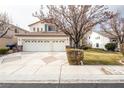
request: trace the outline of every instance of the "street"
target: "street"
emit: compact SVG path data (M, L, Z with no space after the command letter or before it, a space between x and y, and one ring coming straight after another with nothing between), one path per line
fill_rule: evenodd
M68 83L59 84L55 83L57 84L49 84L35 83L30 84L32 83L1 83L0 86L0 88L124 88L124 83L74 83L68 84L70 83L66 84Z

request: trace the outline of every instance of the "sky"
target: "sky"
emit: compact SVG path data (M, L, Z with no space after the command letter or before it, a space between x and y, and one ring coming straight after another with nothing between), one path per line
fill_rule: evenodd
M39 10L40 9L40 5L1 5L0 8L0 12L6 12L9 16L12 21L13 24L18 26L27 30L29 30L29 29L28 25L32 23L37 21L38 19L32 16L32 13ZM114 11L115 11L119 10L123 17L124 15L124 5L109 5L109 8Z

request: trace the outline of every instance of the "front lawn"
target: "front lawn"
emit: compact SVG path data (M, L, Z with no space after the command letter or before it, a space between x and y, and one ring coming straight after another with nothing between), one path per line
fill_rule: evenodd
M119 62L119 60L123 58L124 57L120 54L122 53L117 52L113 52L101 51L96 51L88 50L84 52L84 65L121 65Z

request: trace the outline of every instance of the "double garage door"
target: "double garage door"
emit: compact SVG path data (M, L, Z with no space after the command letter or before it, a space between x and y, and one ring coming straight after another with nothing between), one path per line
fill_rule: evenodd
M23 40L23 51L45 51L49 52L50 51L65 51L66 41L67 40L62 39L64 40Z

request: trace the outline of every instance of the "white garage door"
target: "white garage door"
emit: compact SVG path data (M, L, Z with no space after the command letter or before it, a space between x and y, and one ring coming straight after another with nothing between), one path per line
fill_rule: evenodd
M65 40L24 40L23 43L23 51L65 51L65 44L66 46L65 42L66 44Z

